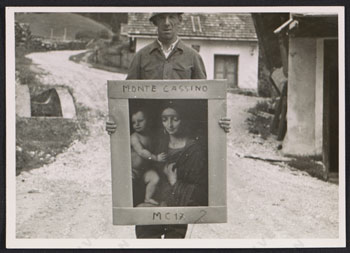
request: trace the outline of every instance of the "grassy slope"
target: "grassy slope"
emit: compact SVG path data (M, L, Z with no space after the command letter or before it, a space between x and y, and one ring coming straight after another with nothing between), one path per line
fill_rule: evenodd
M87 109L80 104L76 104L77 114L77 120L62 119L56 118L24 118L16 117L16 173L18 174L22 171L40 167L46 164L54 161L57 154L62 153L65 149L69 147L74 140L81 139L88 135L88 131L86 125ZM28 52L23 48L16 48L16 65L17 77L22 84L27 84L30 90L31 96L37 95L46 90L53 87L42 84L30 67L32 63L30 59L24 57Z
M70 146L73 141L81 139L88 135L88 130L86 124L88 109L76 102L77 120L62 119L54 118L24 118L16 117L16 172L17 176L21 171L40 167L54 161L57 154L61 153ZM41 83L36 74L32 71L31 67L32 61L24 56L31 51L21 47L16 47L16 77L21 84L27 84L30 90L31 97L35 96L48 89L53 87Z
M35 35L49 38L51 34L51 27L53 30L53 36L62 38L64 33L64 28L68 29L67 30L67 39L74 39L77 32L87 30L98 32L102 30L107 30L112 33L108 28L96 22L91 19L72 13L16 13L15 20L22 23L29 23L32 34Z

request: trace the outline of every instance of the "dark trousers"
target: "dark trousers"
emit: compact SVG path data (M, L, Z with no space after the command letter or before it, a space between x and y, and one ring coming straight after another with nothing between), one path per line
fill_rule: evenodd
M135 227L136 237L139 238L161 238L162 235L164 235L164 238L185 238L187 230L187 224L181 224L177 225L138 225Z

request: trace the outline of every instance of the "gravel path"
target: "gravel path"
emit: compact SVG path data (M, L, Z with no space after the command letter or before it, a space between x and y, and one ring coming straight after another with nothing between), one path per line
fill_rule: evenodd
M56 161L44 167L21 173L17 178L16 187L17 198L16 207L16 238L50 238L54 239L65 238L135 238L133 226L112 226L111 180L109 138L104 129L104 119L107 114L107 104L106 79L124 79L125 75L106 72L68 61L70 55L80 53L76 51L55 51L57 52L35 53L28 55L46 74L41 76L43 83L48 85L63 84L71 87L76 101L91 109L91 118L90 123L91 135L84 142L76 142L65 152L57 156ZM277 239L300 238L338 238L338 186L311 177L303 172L294 170L283 164L277 165L241 157L237 154L276 154L274 150L276 144L272 141L263 141L258 137L248 133L245 121L248 115L247 110L255 104L258 98L228 94L228 114L232 121L232 131L228 136L227 196L228 200L228 224L198 224L189 226L187 238L228 238L233 239L254 238Z

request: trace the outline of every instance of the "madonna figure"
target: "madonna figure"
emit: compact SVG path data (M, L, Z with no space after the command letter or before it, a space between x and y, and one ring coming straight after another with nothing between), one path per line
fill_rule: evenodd
M208 166L206 149L200 139L201 137L190 132L197 133L196 129L192 128L189 122L189 117L186 117L186 108L182 105L174 101L166 101L162 107L160 115L163 132L158 145L156 153L166 153L166 161L158 164L158 172L160 176L160 183L155 198L159 202L161 206L208 206ZM168 238L184 238L187 230L187 225L150 225L146 226L136 226L136 233L138 238L160 238L161 234ZM148 204L141 204L138 206L152 206Z

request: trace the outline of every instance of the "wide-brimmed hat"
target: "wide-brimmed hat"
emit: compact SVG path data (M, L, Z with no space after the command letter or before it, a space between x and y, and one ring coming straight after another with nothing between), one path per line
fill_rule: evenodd
M160 14L165 14L163 13L151 13L149 20L153 23L154 23L154 17L155 17ZM177 14L181 15L184 13L178 13Z

